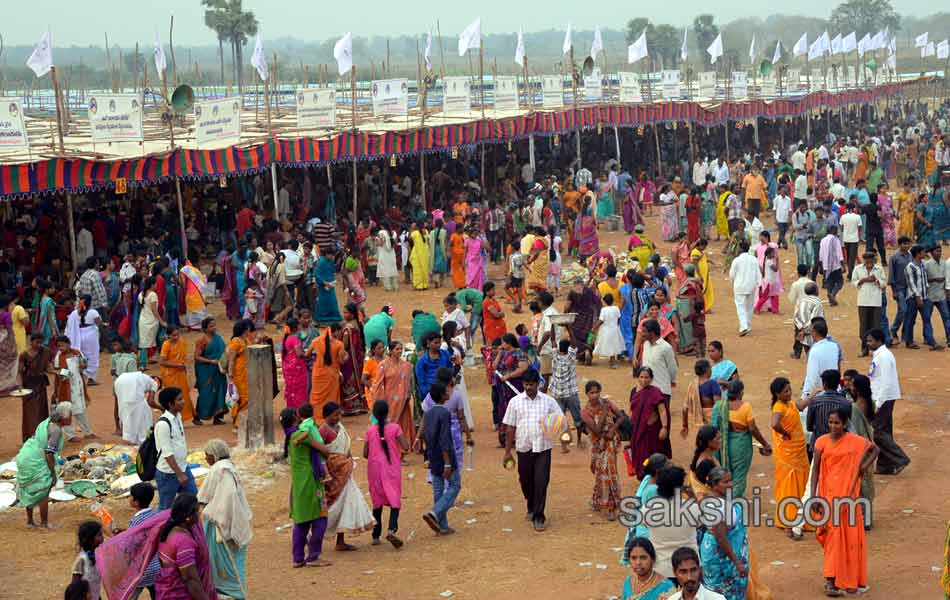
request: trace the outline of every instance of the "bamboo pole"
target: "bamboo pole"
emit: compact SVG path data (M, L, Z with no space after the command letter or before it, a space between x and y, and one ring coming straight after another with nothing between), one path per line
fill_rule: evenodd
M176 87L179 83L177 71L177 65L175 55L173 38L174 20L174 14L170 15L169 40L170 53L172 65L172 71Z
M179 219L182 250L182 258L186 261L188 258L188 243L186 233L183 206L183 200L180 182L180 179L176 176L175 181Z
M73 209L72 194L66 193L67 218L70 248L70 254L73 272L76 273L78 269L78 264L76 250L76 237L74 223Z
M358 134L357 123L357 100L356 93L357 89L356 80L356 65L351 65L351 102L353 137L355 138ZM352 180L353 184L352 197L352 208L354 223L358 218L358 199L357 170L356 152L354 152L354 157L352 163Z
M56 119L60 153L65 153L63 125L61 113L61 103L59 86L56 74L57 70L55 66L53 66L50 71L52 84L54 89L54 97L56 112Z

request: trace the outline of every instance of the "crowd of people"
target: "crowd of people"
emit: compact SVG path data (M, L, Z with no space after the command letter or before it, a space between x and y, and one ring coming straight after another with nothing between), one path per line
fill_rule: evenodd
M463 366L482 361L503 468L516 469L532 529L545 531L553 449L591 448L592 507L610 521L622 520L620 454L644 511L669 510L677 496L709 500L722 517L713 525L637 525L626 532L623 560L634 572L624 583L623 598L683 597L766 598L739 505L729 501L752 494L748 479L754 448L775 460L774 500L847 497L873 500L873 474L898 475L911 461L893 438L893 406L901 397L893 345L914 349L916 318L921 315L924 342L940 351L930 317L937 308L950 346L950 263L941 253L950 237L950 199L941 173L950 167L946 105L930 112L908 105L876 119L874 131L854 125L846 136L828 132L816 143L741 145L733 161L717 151L663 164L664 177L591 155L597 174L560 153L549 156L545 178L514 154L496 170L494 188L481 190L474 162L443 163L430 178L430 196L420 198L409 174L400 174L391 189L374 167L361 182L373 210L365 215L338 215L334 190L311 182L309 171L281 182L275 212L262 178L242 180L228 198L212 185L190 194L187 240L175 239L162 199L147 193L148 210L82 214L75 259L80 268L70 279L55 245L43 240L54 210L42 204L6 231L3 261L19 275L0 302L0 388L25 388L17 490L31 526L46 527L56 464L66 442L96 437L88 418L89 388L101 381L100 350L110 349L116 435L136 446L153 436L161 454L155 476L159 512L151 510L152 485L133 487L130 503L138 512L128 531L105 539L96 521L81 525L71 598L126 596L154 585L159 598L246 597L251 512L226 443L216 439L204 449L211 471L199 489L187 461L186 429L240 424L249 402L248 348L270 345L291 487L292 566L328 566L322 540L334 536L336 550L352 550L344 536L364 532L399 549L403 468L413 453L423 453L434 502L421 518L439 537L456 533L448 520L470 458L476 420ZM722 267L732 282L740 337L749 335L762 310L781 315L784 253L794 243L798 279L786 287L794 327L791 356L808 360L799 395L786 377L772 380L769 425L756 423L737 364L725 358L725 346L706 331L706 315L716 308L710 244L724 240ZM814 533L824 549L823 589L830 597L868 589L865 533L873 524L869 509L859 524L825 524ZM856 288L861 355L870 357L867 374L845 369L819 293L819 280L832 308L847 281ZM441 313L418 306L411 314L411 340L393 338L399 312L392 303L371 309L370 297L380 285L386 290L444 288ZM581 398L577 371L596 361L631 369L633 386L624 404L604 397L600 382L588 380ZM696 448L691 463L674 464L671 401L686 370L695 373L682 399L681 438ZM363 450L370 505L356 482L351 435L342 418L368 414ZM785 506L774 521L797 541L811 528ZM600 242L608 223L623 228L627 242L620 252ZM226 342L207 307L219 300L233 331ZM644 227L656 204L666 256ZM887 287L897 308L892 323L887 311ZM182 333L198 333L192 348Z

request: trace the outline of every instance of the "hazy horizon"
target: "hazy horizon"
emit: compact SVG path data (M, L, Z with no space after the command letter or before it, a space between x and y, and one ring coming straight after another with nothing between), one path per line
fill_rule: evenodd
M521 26L527 32L566 29L569 20L575 30L592 30L595 26L622 30L629 19L647 16L652 22L684 27L698 14L713 11L719 24L743 17L767 17L772 11L751 12L748 5L742 3L713 5L695 0L688 0L655 7L656 13L649 15L621 0L602 0L599 12L578 16L569 5L560 10L546 10L549 5L541 2L512 3L506 0L486 0L464 9L447 9L444 3L410 0L398 6L381 0L366 0L354 11L327 10L326 6L301 0L279 3L262 0L244 0L244 7L257 15L264 40L291 37L307 41L326 40L350 31L357 37L390 36L421 34L439 23L443 38L453 38L475 18L482 18L482 33L515 33ZM167 44L170 13L175 15L174 41L176 45L215 45L214 33L203 25L203 10L199 0L166 0L162 2L115 0L93 0L87 3L67 3L60 0L34 0L11 11L6 11L7 19L0 29L5 45L34 45L48 27L52 32L55 46L103 46L106 33L111 44L126 45L151 42L157 30ZM781 14L798 14L827 19L835 5L817 0L788 0L780 5ZM896 0L891 3L900 15L927 16L939 8L927 0Z

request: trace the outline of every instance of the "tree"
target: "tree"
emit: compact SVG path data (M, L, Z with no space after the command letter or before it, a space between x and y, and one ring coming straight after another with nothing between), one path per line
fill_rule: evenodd
M719 28L714 22L715 17L711 14L701 14L694 18L693 27L695 40L704 65L709 65L710 57L706 50L713 42L720 32Z
M252 11L243 11L242 0L227 0L224 15L226 36L232 47L232 54L234 63L235 77L239 94L243 94L243 76L244 70L243 49L249 38L257 34L258 28L258 22Z
M648 48L654 32L654 27L647 18L632 18L627 24L626 38L629 45L635 42L645 30L647 34Z
M676 66L680 58L680 52L682 40L682 33L670 25L664 24L656 27L653 32L651 43L656 55L661 58L663 68L672 68Z
M202 6L206 9L204 13L204 22L207 27L215 32L218 40L219 48L220 73L221 85L225 86L224 57L223 50L225 41L227 38L227 24L226 15L227 5L226 0L201 0Z
M847 0L836 7L832 12L830 20L833 27L843 32L855 31L859 39L866 33L873 35L886 27L892 34L900 29L901 17L894 9L890 0Z

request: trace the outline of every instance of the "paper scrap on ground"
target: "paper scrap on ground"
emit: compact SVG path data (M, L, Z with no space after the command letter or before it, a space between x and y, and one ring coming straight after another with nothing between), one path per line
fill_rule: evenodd
M503 505L502 510L503 512L508 513L512 512L513 510L511 506L507 505Z
M583 567L589 567L593 565L593 563L591 562L580 562L579 561L578 566Z
M454 594L454 592L447 590L440 593L440 596L448 598L448 597L452 597Z

